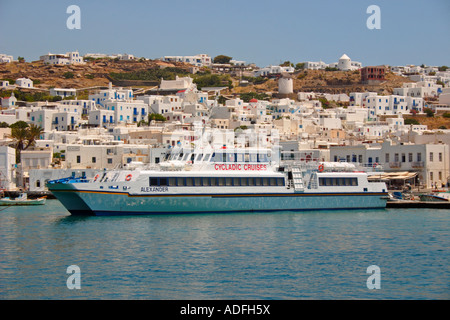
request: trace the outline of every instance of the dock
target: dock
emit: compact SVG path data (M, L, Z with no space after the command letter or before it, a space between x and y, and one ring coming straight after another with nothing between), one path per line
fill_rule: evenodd
M404 200L396 200L394 201L387 201L386 208L423 208L444 209L450 209L450 201L426 201Z

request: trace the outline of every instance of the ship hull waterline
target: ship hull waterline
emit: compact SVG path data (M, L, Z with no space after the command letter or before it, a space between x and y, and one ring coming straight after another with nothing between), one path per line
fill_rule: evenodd
M327 194L321 193L296 193L284 194L280 193L256 194L195 194L149 195L131 195L127 193L85 191L67 190L52 190L53 194L66 208L72 215L135 215L197 213L220 213L245 212L290 211L328 210L373 209L386 209L386 193L331 193Z

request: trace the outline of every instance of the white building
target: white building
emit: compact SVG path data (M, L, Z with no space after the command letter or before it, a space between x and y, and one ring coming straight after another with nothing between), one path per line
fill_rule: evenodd
M304 69L315 70L322 70L328 68L337 68L338 70L345 71L357 70L362 68L362 63L357 61L353 61L345 54L343 54L340 58L338 62L334 63L327 64L321 61L317 62L313 62L309 61L303 62L304 64Z
M312 70L322 70L328 67L328 66L329 65L322 61L316 62L307 61L302 63L304 63L304 65L303 69Z
M16 179L15 170L16 160L15 149L8 146L0 146L0 190L13 190L16 188L15 177Z
M75 51L73 52L69 52L65 54L53 54L49 53L40 57L40 60L44 62L44 64L64 65L77 64L83 64L85 63L82 56L77 52L79 51Z
M8 63L13 62L13 57L12 55L0 54L0 63Z
M258 70L253 71L253 76L256 77L266 77L272 75L284 73L293 73L295 70L295 68L290 66L285 67L283 66L272 66L272 65L260 69Z
M77 94L77 90L76 89L68 88L50 88L49 92L51 96L59 96L63 98L74 96L74 98Z
M104 105L106 101L128 101L133 100L134 96L132 89L118 88L113 88L111 83L109 83L109 88L104 90L100 90L100 91L94 94L89 95L88 99L92 101L101 106L105 106Z
M33 81L31 79L25 78L19 78L17 79L16 79L15 83L18 87L25 88L33 88Z
M353 61L345 54L343 54L337 63L330 64L330 67L334 67L342 71L346 71L357 70L361 68L362 66L361 62Z
M122 101L114 100L104 101L104 109L109 110L114 112L114 124L124 123L128 123L139 122L143 120L147 121L149 106L141 101L133 100Z
M425 81L421 81L416 83L404 83L402 88L393 88L393 94L396 95L425 98L426 97L437 97L443 91L442 85L439 85L434 82Z
M331 161L341 161L359 163L371 167L375 164L382 166L383 170L387 172L398 171L402 171L417 172L420 183L429 188L437 184L439 186L446 183L450 173L449 168L449 145L440 143L434 144L394 144L390 141L387 141L377 146L362 145L352 146L338 146L330 148L330 155Z
M161 79L161 82L159 88L162 90L185 90L189 89L193 90L197 88L195 83L194 85L193 80L193 79L189 77L179 77L177 75L175 80L167 80Z
M10 97L1 98L1 106L4 108L14 108L17 104L17 98L15 97L13 92L12 92Z
M369 118L372 118L379 115L393 115L409 113L413 110L417 111L419 113L423 113L424 101L422 98L417 98L405 96L389 95L391 96L380 96L371 96L367 97L365 106L368 110Z
M198 67L209 66L212 64L212 60L210 56L206 54L197 54L199 55L191 56L164 56L161 60L168 62L182 62L191 64Z

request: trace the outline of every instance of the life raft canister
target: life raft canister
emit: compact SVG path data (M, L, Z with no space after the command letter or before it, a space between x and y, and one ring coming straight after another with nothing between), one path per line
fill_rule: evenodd
M128 174L125 179L126 181L130 181L132 177L132 175L130 174Z

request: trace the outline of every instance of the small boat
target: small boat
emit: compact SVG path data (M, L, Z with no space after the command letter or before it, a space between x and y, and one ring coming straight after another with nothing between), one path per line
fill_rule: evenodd
M28 199L26 193L22 193L17 197L12 199L8 197L4 197L0 199L0 206L12 206L19 205L17 206L30 205L41 205L45 204L46 200L46 197L42 197L35 199Z
M421 201L425 201L448 202L450 201L450 193L445 192L447 193L430 194L426 194L420 195L420 199Z

